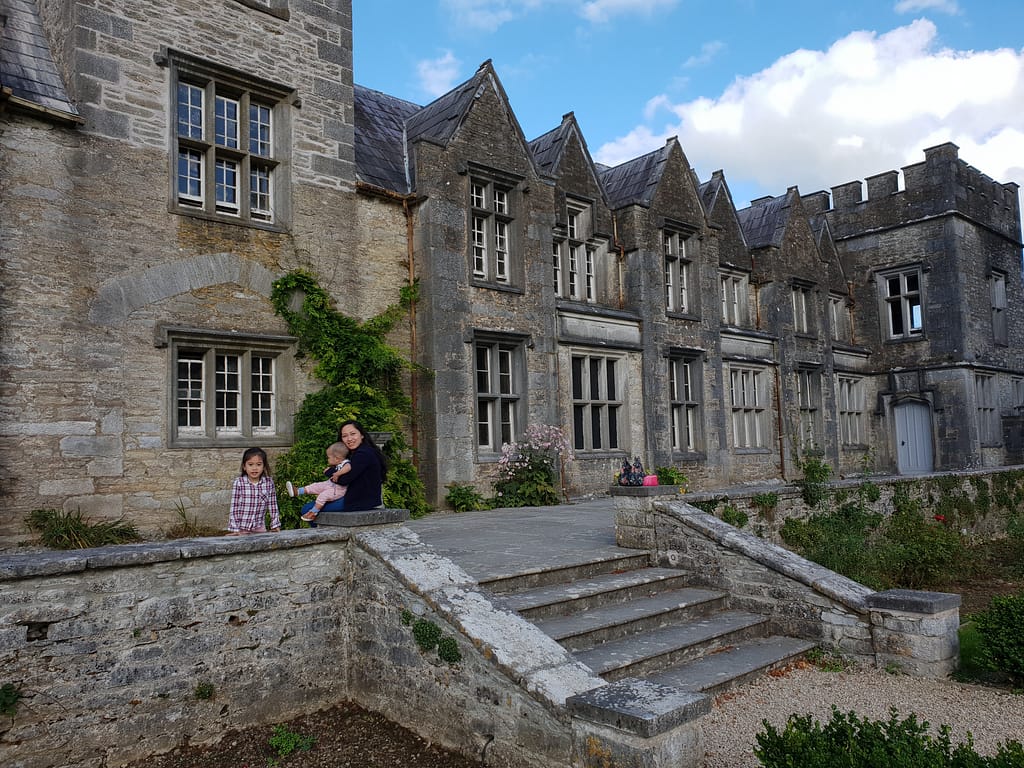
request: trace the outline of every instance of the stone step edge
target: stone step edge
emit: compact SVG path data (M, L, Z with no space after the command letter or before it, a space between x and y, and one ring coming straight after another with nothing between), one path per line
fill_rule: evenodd
M626 616L611 616L599 624L591 624L583 627L570 625L582 615L601 618L601 609L594 609L582 614L577 614L533 620L526 618L545 633L560 643L586 637L590 635L617 628L626 629L632 625L663 617L669 622L673 614L692 611L715 610L714 603L724 601L728 596L728 592L698 587L686 587L674 590L670 590L650 597L636 599L628 602L635 607L640 603L639 610ZM685 591L697 593L687 600L673 600L674 593ZM615 603L610 608L617 608L624 604ZM649 627L637 631L646 631L653 628ZM569 625L559 628L558 624ZM643 603L648 603L650 607L645 607Z
M564 604L569 614L573 607L586 600L605 595L611 600L624 596L631 590L646 587L658 588L677 580L685 580L689 575L686 571L675 569L649 567L623 572L615 571L587 579L538 587L513 593L507 593L504 597L509 608L527 617L534 611Z
M693 649L725 637L767 625L769 621L768 617L743 611L721 611L691 622L682 622L657 628L603 643L582 651L574 651L572 655L599 675L604 675L617 669L634 666L687 649ZM663 648L650 652L641 652L626 656L625 661L614 666L599 665L594 666L588 656L621 649L626 650L636 646L636 641L641 638L656 640L660 636L672 637L685 627L716 619L721 618L733 623L722 626L709 626L706 632L695 631L690 636L681 638L674 642L670 642Z
M658 736L680 726L694 721L710 712L712 699L706 694L683 690L677 687L640 679L626 679L571 696L565 702L566 709L572 716L601 725L608 726L645 738Z

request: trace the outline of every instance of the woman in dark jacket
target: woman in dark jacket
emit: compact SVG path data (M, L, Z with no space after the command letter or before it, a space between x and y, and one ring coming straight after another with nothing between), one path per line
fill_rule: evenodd
M351 464L351 470L344 474L332 476L331 481L348 487L344 497L324 505L322 512L347 512L362 511L383 506L382 490L387 470L385 457L362 426L356 420L348 420L341 424L338 435L339 440L344 443L349 450L348 460ZM313 507L311 502L303 507L303 514L307 511L306 506Z

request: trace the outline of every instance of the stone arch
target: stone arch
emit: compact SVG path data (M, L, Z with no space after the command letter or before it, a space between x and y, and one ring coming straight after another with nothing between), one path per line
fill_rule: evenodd
M276 275L261 265L232 253L213 253L169 262L146 269L120 275L102 284L91 306L89 316L92 322L101 325L115 326L123 324L132 313L141 307L179 294L214 285L232 283L269 298Z

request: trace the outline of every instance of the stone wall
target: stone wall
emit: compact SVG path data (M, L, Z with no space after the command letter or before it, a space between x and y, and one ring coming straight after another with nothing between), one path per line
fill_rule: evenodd
M22 694L15 716L0 723L0 764L30 768L56 765L117 766L182 744L216 741L229 729L278 722L349 699L351 583L354 575L347 531L320 529L259 536L184 540L61 553L34 553L0 558L0 684L13 684ZM201 698L199 686L209 686L210 697Z
M609 704L591 704L582 718L569 714L566 699L605 685L554 641L518 615L493 605L472 579L451 562L437 556L405 527L381 527L345 530L324 528L242 537L197 539L69 552L31 553L0 558L0 685L12 684L21 694L14 717L0 723L0 764L28 768L64 765L93 768L122 765L183 745L216 742L228 729L276 723L351 699L380 712L437 743L497 766L524 768L570 764L575 731L596 739L584 722L608 713ZM421 651L403 614L435 623L457 645L461 658L456 664L442 660L436 650ZM695 718L707 710L706 701L682 727L687 743L695 737Z
M687 571L694 583L729 591L729 606L769 616L774 633L806 638L881 667L895 666L908 673L924 676L944 677L955 669L959 655L959 595L896 589L879 593L778 546L732 526L668 494L658 495L658 488L613 488L616 499L616 542L621 546L651 550L657 563Z

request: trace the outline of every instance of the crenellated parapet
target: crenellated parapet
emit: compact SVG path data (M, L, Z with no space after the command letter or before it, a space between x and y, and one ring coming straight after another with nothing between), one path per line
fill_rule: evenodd
M852 181L831 188L831 208L828 207L828 192L818 192L804 197L804 201L812 211L827 212L836 237L840 238L952 213L959 214L1019 243L1021 228L1018 187L1016 183L999 183L959 158L957 145L945 143L925 150L925 161L870 176L863 181ZM903 189L899 185L901 171L903 176Z

